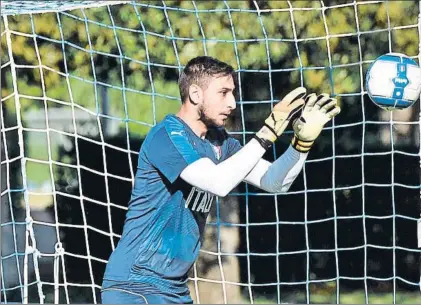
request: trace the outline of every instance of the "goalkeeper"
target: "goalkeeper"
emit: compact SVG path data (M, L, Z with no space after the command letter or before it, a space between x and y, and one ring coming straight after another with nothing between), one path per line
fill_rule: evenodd
M111 255L105 271L101 292L103 303L192 303L187 284L187 275L198 255L207 218L215 196L225 196L243 180L270 193L286 192L300 172L310 149L326 123L340 111L336 101L324 93L318 96L314 94L306 95L306 88L300 87L287 94L273 109L263 126L243 148L236 139L229 136L223 127L228 117L236 107L235 92L235 70L229 65L206 55L191 59L180 75L179 84L182 106L177 115L168 115L148 133L139 154L138 166L121 239ZM261 158L286 128L291 120L294 132L290 147L272 163Z

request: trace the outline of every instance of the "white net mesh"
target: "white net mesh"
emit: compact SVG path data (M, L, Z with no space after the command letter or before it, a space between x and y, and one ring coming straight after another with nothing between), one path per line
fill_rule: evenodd
M206 239L199 258L190 275L191 293L196 302L213 303L265 302L323 303L419 303L419 252L416 242L420 192L419 169L419 103L409 109L397 112L381 111L367 97L364 84L365 71L376 57L391 51L403 53L419 61L419 1L223 1L217 2L171 1L130 2L126 1L2 1L1 47L2 105L1 127L2 137L2 215L1 302L99 303L101 281L107 259L119 240L134 176L139 148L146 133L168 113L174 113L180 106L176 77L188 60L196 55L211 55L232 64L239 74L239 94L237 110L228 127L230 133L245 143L258 129L273 103L291 88L302 85L316 92L325 91L339 99L343 111L325 130L312 151L303 171L288 194L270 195L249 185L241 185L226 199L218 201L209 220ZM283 152L291 135L290 130L265 157L271 161Z

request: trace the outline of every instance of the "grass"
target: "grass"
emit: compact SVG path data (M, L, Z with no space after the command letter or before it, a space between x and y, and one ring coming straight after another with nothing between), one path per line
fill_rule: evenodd
M336 292L330 293L326 293L322 292L318 293L310 293L310 304L337 304L335 303L344 304L393 304L394 302L392 292L382 293L376 293L368 292L368 303L366 300L364 291L355 291L353 292L340 292L339 302L337 302ZM404 292L398 291L396 294L395 304L421 304L421 292ZM289 303L302 304L307 302L305 293L288 293L290 294L281 295L281 303ZM255 304L270 304L277 303L277 298L256 297L254 301ZM249 303L249 301L245 299L244 303Z

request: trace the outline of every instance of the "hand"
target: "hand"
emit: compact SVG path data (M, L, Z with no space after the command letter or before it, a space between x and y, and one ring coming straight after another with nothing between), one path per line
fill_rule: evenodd
M297 150L301 152L308 152L312 146L315 140L321 132L325 124L338 114L339 114L341 109L337 104L337 100L328 96L327 94L322 94L318 96L311 94L306 97L305 105L302 112L301 117L294 121L293 125L294 133L294 137L292 141L292 146Z
M285 96L282 100L275 105L269 117L265 121L265 125L256 133L255 138L261 143L264 148L269 148L284 131L288 125L289 122L294 115L297 114L302 107L304 103L304 97L306 93L306 89L303 87L298 87Z

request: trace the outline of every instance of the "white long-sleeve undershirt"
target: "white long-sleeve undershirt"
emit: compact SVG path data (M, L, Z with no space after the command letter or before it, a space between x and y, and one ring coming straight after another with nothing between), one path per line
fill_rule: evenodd
M261 158L265 152L262 146L254 139L253 139L235 154L217 165L208 158L202 158L187 166L179 176L191 185L203 190L219 196L224 197L242 181L248 182L268 192L275 193L283 192L287 191L301 170L307 157L308 153L301 153L290 147L273 164Z
M277 159L272 163L262 158L245 179L245 181L271 193L280 193L287 192L301 171L309 153L303 153L296 151L291 145L278 159Z
M213 161L208 158L202 158L189 165L181 172L180 177L191 185L208 192L212 193L221 197L224 197L246 177L259 161L266 151L256 139L252 139L247 144L231 157L216 165Z

